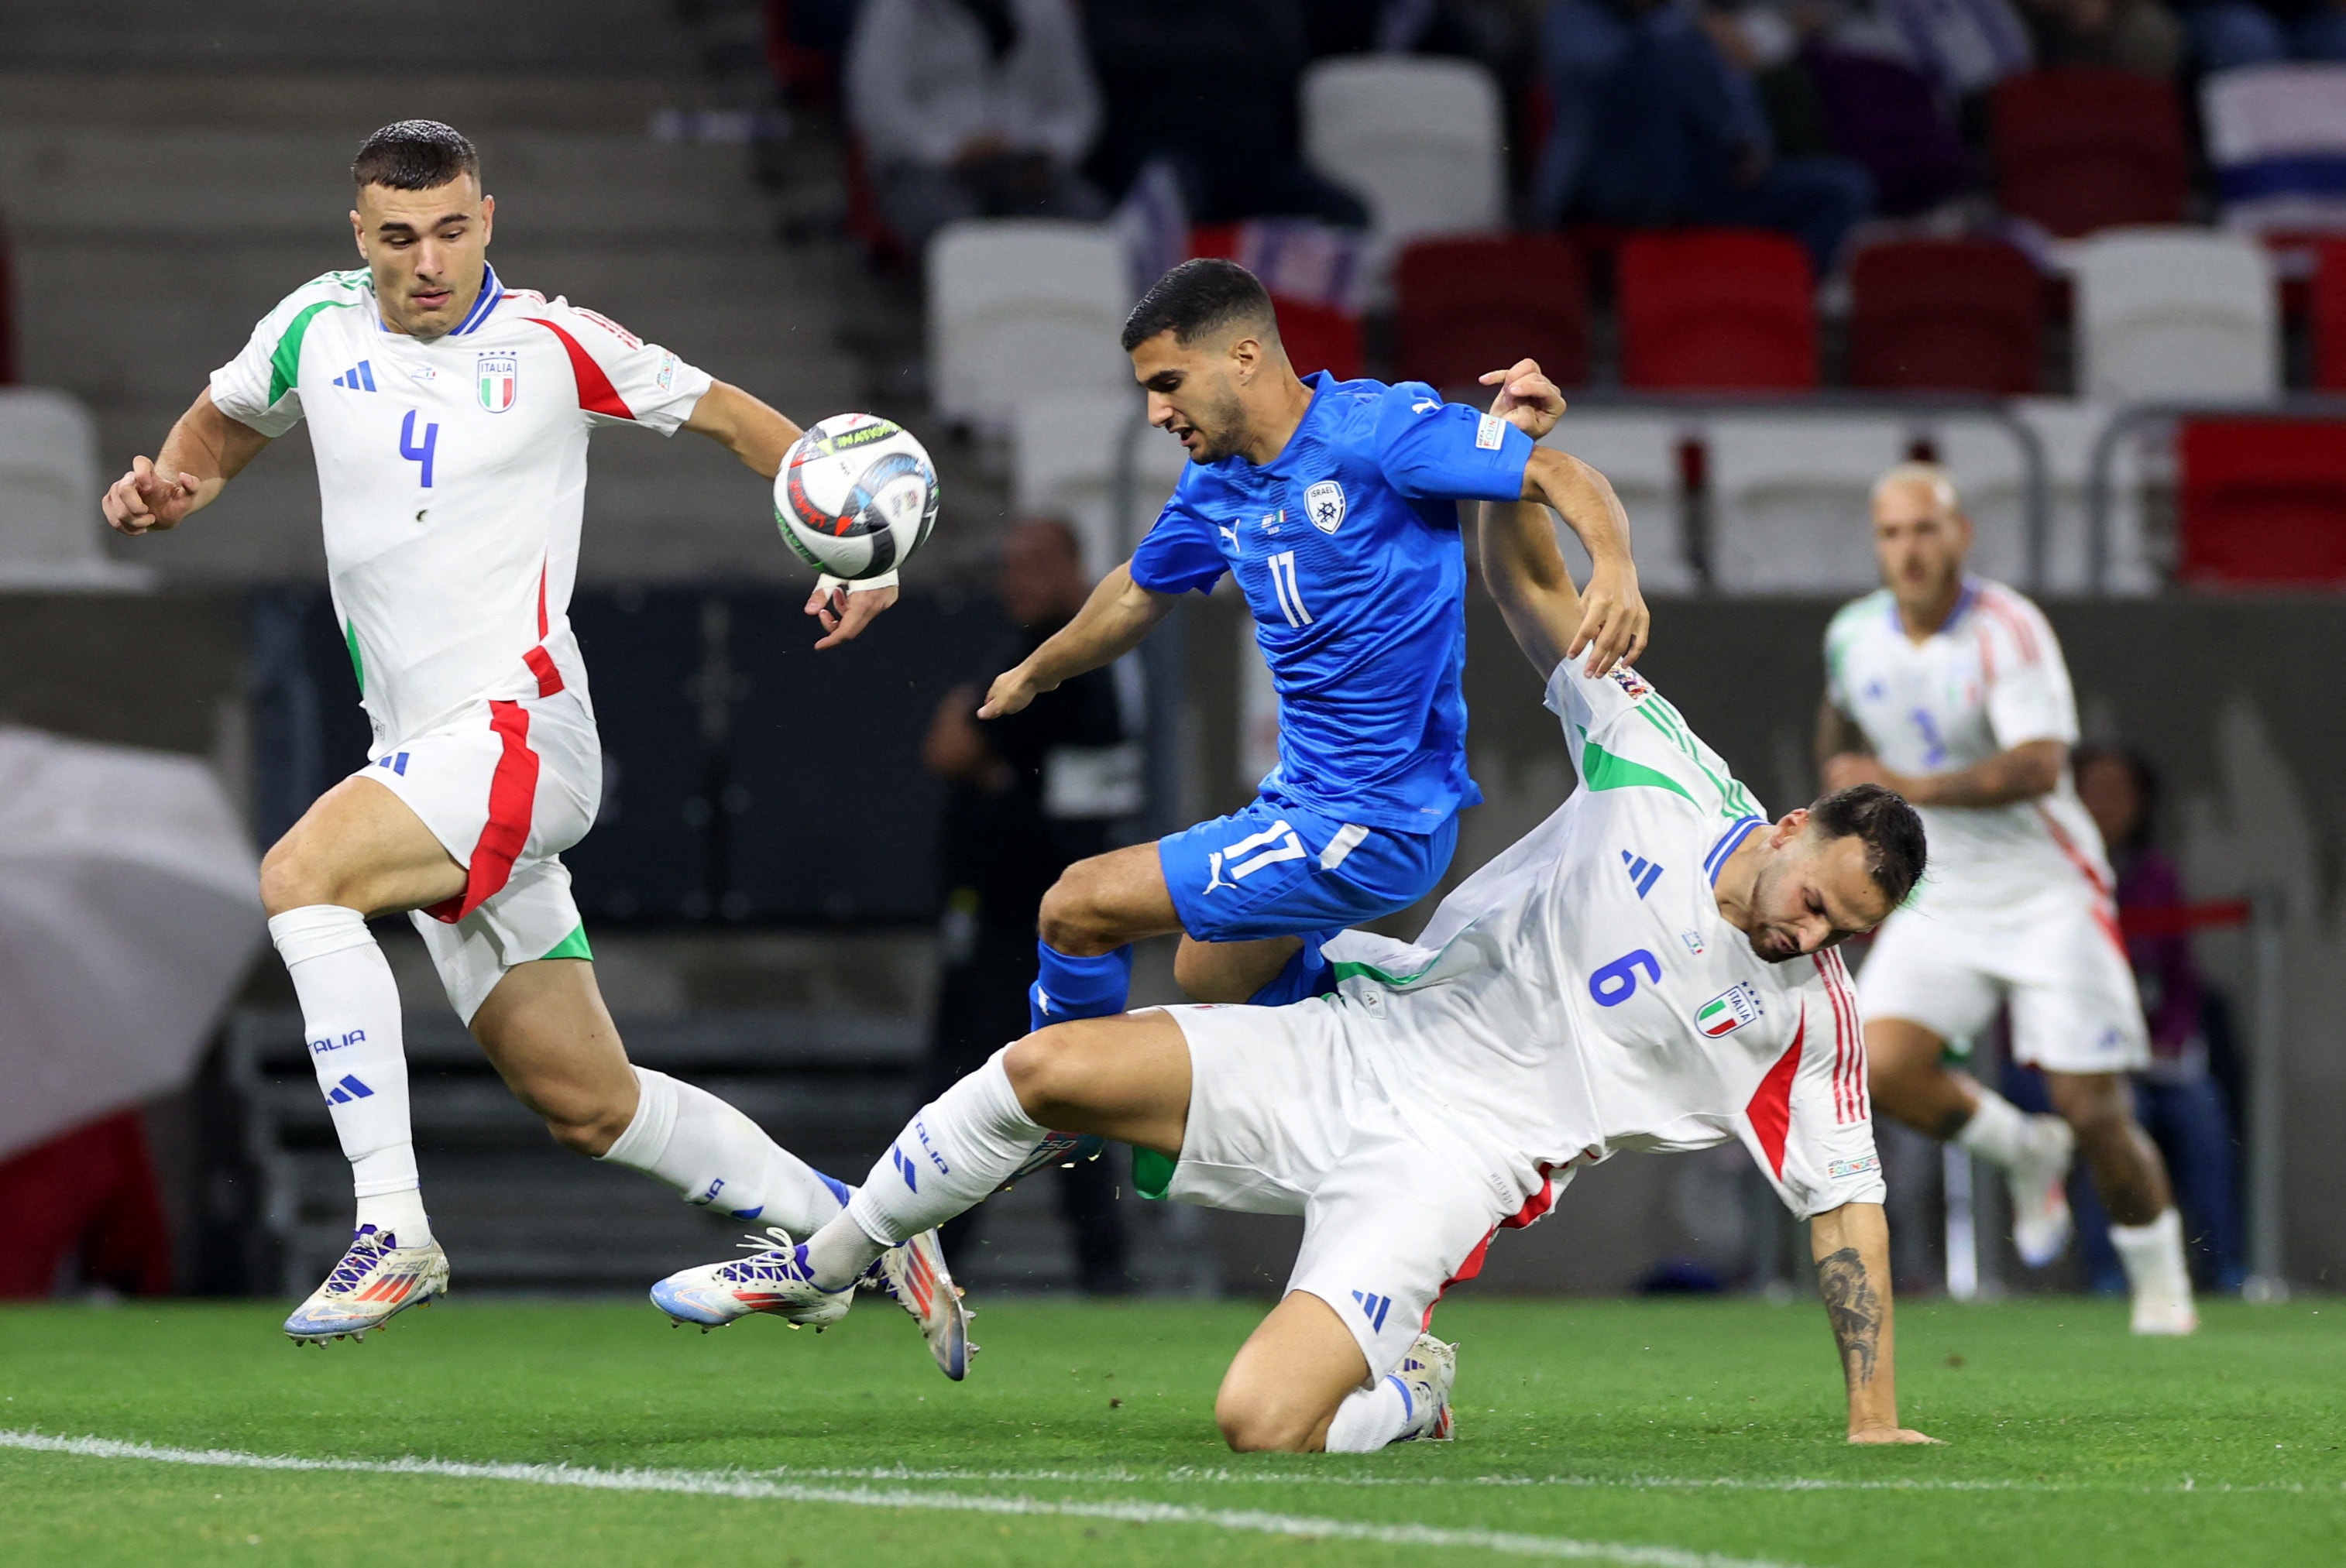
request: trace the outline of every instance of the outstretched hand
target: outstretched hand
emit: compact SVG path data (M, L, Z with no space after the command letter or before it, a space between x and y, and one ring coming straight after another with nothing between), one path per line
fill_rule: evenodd
M1583 616L1565 656L1571 658L1588 652L1584 672L1592 677L1606 675L1618 664L1633 664L1647 646L1651 616L1637 584L1634 566L1601 564L1593 567L1588 583L1579 595Z
M102 512L111 526L126 535L138 535L152 531L168 531L199 505L201 482L196 475L183 472L172 477L159 473L148 457L134 457L132 468L108 489L102 500Z
M977 709L976 717L981 719L996 718L1022 711L1043 691L1056 689L1056 684L1047 687L1038 684L1024 664L998 676L991 684L984 701Z
M821 651L857 637L878 615L897 602L898 589L893 585L852 591L852 586L827 578L818 584L803 608L806 614L817 617L826 635L813 646Z
M1481 384L1499 388L1489 412L1504 418L1536 442L1552 431L1567 407L1560 390L1541 371L1535 361L1525 357L1509 369L1486 372L1478 379Z

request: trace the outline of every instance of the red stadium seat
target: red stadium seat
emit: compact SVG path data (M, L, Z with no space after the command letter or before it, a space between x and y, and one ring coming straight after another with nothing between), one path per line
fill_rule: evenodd
M2180 574L2186 581L2210 585L2346 587L2346 423L2338 421L2209 419L2187 422L2178 432Z
M1292 367L1300 376L1325 369L1339 381L1357 379L1363 373L1363 354L1359 319L1331 307L1273 295L1273 304L1280 325L1280 334Z
M2346 240L2331 240L2318 247L2316 269L2310 282L2310 321L2313 347L2313 386L2323 392L2346 392Z
M2043 331L2043 283L2034 265L2015 248L1994 240L1920 240L1873 245L1857 254L1851 273L1851 383L1860 387L2016 394L2040 390Z
M1813 279L1806 252L1796 241L1770 230L1691 229L1631 234L1618 250L1617 290L1625 385L1640 388L1722 391L1814 389L1819 382Z
M1532 356L1553 381L1568 386L1586 380L1587 310L1583 270L1575 246L1553 234L1425 240L1403 250L1397 265L1396 379L1423 381L1441 389L1468 386L1482 373Z
M2114 225L2180 223L2185 218L2188 185L2186 140L2179 107L2171 85L2125 70L2077 68L2024 73L2007 78L1993 90L1991 137L1999 203L2010 213L2032 219L2061 238L2074 238Z

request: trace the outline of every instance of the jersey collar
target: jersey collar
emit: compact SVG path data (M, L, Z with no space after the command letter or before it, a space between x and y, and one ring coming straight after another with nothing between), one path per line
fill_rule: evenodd
M1726 862L1749 834L1763 824L1763 819L1755 815L1742 817L1730 825L1716 841L1706 856L1703 866L1707 880L1714 888Z
M1951 633L1977 601L1980 590L1979 579L1967 575L1963 580L1957 599L1933 636ZM1894 593L1884 590L1889 599L1888 611L1892 627L1902 638L1907 635Z
M1211 465L1227 478L1241 482L1280 474L1297 451L1301 437L1321 409L1325 392L1337 382L1331 372L1322 370L1299 379L1312 389L1312 398L1300 420L1280 452L1268 462L1259 466L1251 463L1242 455L1234 453Z

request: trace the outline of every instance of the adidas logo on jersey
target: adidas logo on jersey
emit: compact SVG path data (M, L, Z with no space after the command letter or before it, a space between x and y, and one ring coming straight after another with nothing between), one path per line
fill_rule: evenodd
M1641 901L1650 891L1665 870L1658 863L1651 862L1625 850L1619 853Z
M357 366L332 379L332 385L352 390L375 392L377 388L370 361L361 361Z

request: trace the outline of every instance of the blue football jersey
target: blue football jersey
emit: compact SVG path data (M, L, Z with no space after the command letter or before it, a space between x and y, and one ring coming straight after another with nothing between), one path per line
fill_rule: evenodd
M1426 384L1338 382L1321 372L1307 379L1315 395L1300 426L1277 458L1259 468L1240 456L1191 465L1130 563L1133 581L1159 594L1208 590L1228 571L1246 596L1280 702L1280 761L1260 786L1267 799L1296 802L1366 827L1423 833L1481 798L1465 762L1464 550L1454 502L1517 500L1534 443L1509 423L1443 400Z

